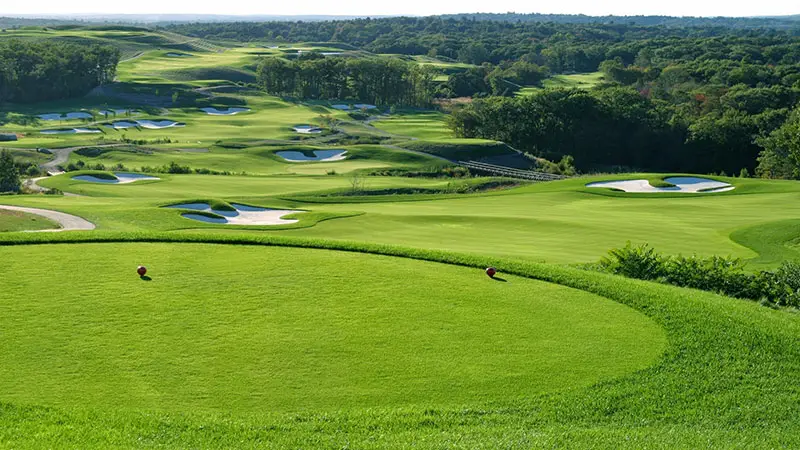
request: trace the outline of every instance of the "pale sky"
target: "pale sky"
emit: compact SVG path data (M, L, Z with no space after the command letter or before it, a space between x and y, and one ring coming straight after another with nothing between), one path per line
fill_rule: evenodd
M610 0L535 1L527 0L476 1L472 0L306 0L299 1L251 0L36 0L0 0L0 15L27 14L45 15L50 14L204 14L241 15L425 15L449 13L490 12L547 13L603 15L737 16L756 16L800 14L800 7L795 0L765 0L753 1L731 0L670 0L666 1Z

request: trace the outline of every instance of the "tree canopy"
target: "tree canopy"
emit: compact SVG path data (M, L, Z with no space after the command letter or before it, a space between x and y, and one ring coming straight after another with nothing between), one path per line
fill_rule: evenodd
M97 86L113 80L120 57L120 50L111 46L94 45L88 46L50 40L32 41L10 40L0 42L0 102L12 102L25 103L69 98L84 95Z

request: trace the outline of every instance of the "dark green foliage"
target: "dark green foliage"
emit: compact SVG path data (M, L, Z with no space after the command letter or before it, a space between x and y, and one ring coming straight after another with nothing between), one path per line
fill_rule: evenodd
M758 143L764 148L758 159L759 163L756 172L759 176L769 178L781 178L800 179L800 108L798 108L784 124L768 136L761 139Z
M20 176L19 171L11 154L8 150L4 149L0 154L0 193L7 192L11 192L16 193L20 191L21 187Z
M502 142L461 142L449 140L441 141L429 141L415 140L399 144L399 146L410 150L419 151L443 157L452 160L460 160L477 159L486 157L515 154L514 150Z
M638 246L633 246L629 241L624 248L615 249L609 250L609 256L602 259L600 263L603 268L612 273L638 279L651 280L657 279L663 275L664 271L664 258L653 249L646 244Z
M70 44L53 40L31 41L0 41L0 102L13 102L24 103L69 98L84 95L97 86L113 80L120 57L120 50L110 46Z
M458 136L499 140L539 157L557 159L565 155L574 156L576 168L584 171L601 170L637 169L662 172L677 171L699 173L737 173L743 169L754 170L760 150L757 138L782 125L787 109L767 109L754 114L741 110L723 106L706 114L686 113L693 105L674 105L632 88L607 87L594 90L544 90L522 98L495 98L479 99L453 113L449 118L449 125ZM771 172L785 177L786 145L779 145L773 153L761 158L772 164ZM797 133L786 132L782 142L796 138ZM768 145L772 141L764 140L760 145Z
M751 299L779 306L800 307L800 265L790 261L784 261L779 268L773 271L760 271L754 274L746 271L744 263L740 259L716 256L705 258L694 256L662 256L646 244L634 247L629 241L625 247L609 250L609 256L600 260L600 266L604 271L632 278L657 281L668 284L720 293L731 297Z
M434 85L433 81L434 75L432 70L416 64L407 63L395 58L381 58L355 59L336 57L306 58L290 61L273 57L263 59L257 70L258 83L267 93L306 99L341 100L351 99L378 105L429 106L433 98Z

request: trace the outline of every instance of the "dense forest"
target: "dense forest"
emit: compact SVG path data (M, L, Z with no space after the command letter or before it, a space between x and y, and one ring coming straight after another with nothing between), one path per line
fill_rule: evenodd
M800 39L776 32L759 31L750 36L664 38L626 41L609 47L598 67L607 82L590 91L546 91L521 99L501 99L496 97L478 100L452 116L451 124L459 135L503 140L539 156L555 157L571 154L580 170L634 169L670 171L740 173L743 169L765 175L786 177L789 171L765 167L773 158L758 159L770 135L784 125L800 99ZM563 58L545 68L556 72L575 71L573 56L565 53ZM471 76L472 96L483 96L485 90L495 94L479 77ZM450 79L449 84L474 72L487 69L485 65L480 69L472 69ZM545 49L552 56L558 49Z
M336 57L325 57L319 54L308 53L296 60L288 61L284 59L270 57L264 59L258 67L257 74L259 84L269 94L309 99L342 100L353 99L379 105L431 106L434 90L434 74L431 69L394 58L373 58L355 59Z
M563 70L588 71L596 70L599 63L616 53L647 41L654 43L680 44L693 55L695 51L690 48L699 40L719 39L730 45L763 47L796 43L800 32L800 22L792 29L780 31L771 28L737 29L719 26L678 28L659 26L645 26L622 24L587 24L492 21L431 17L413 18L401 17L396 18L316 22L219 23L184 24L168 27L171 31L207 39L220 39L244 42L336 42L348 44L371 52L413 55L427 55L455 59L468 63L479 64L486 62L497 64L505 61L522 59L550 67L555 73Z
M121 52L117 48L109 46L87 46L47 40L31 41L10 40L0 42L0 102L15 102L22 103L62 99L84 95L97 86L114 79Z
M685 17L663 16L596 16L561 14L487 13L470 13L468 14L451 14L438 16L447 19L463 19L485 21L538 22L584 24L621 24L647 26L698 27L761 28L765 27L777 29L796 28L800 25L800 15L773 17Z

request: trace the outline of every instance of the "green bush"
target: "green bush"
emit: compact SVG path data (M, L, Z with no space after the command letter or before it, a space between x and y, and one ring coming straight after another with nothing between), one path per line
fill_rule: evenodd
M603 258L600 262L601 267L608 272L632 278L651 280L657 279L663 275L665 266L663 257L655 252L655 250L646 244L634 247L629 241L624 248L618 249L613 249L609 251L609 257Z
M601 260L599 266L600 270L632 278L657 281L668 284L714 292L732 297L756 300L768 305L787 307L800 307L800 264L791 261L783 262L779 268L773 271L762 271L752 274L745 271L745 264L738 258L714 256L708 258L677 256L662 256L646 244L633 246L629 241L625 247L609 250L609 256Z

